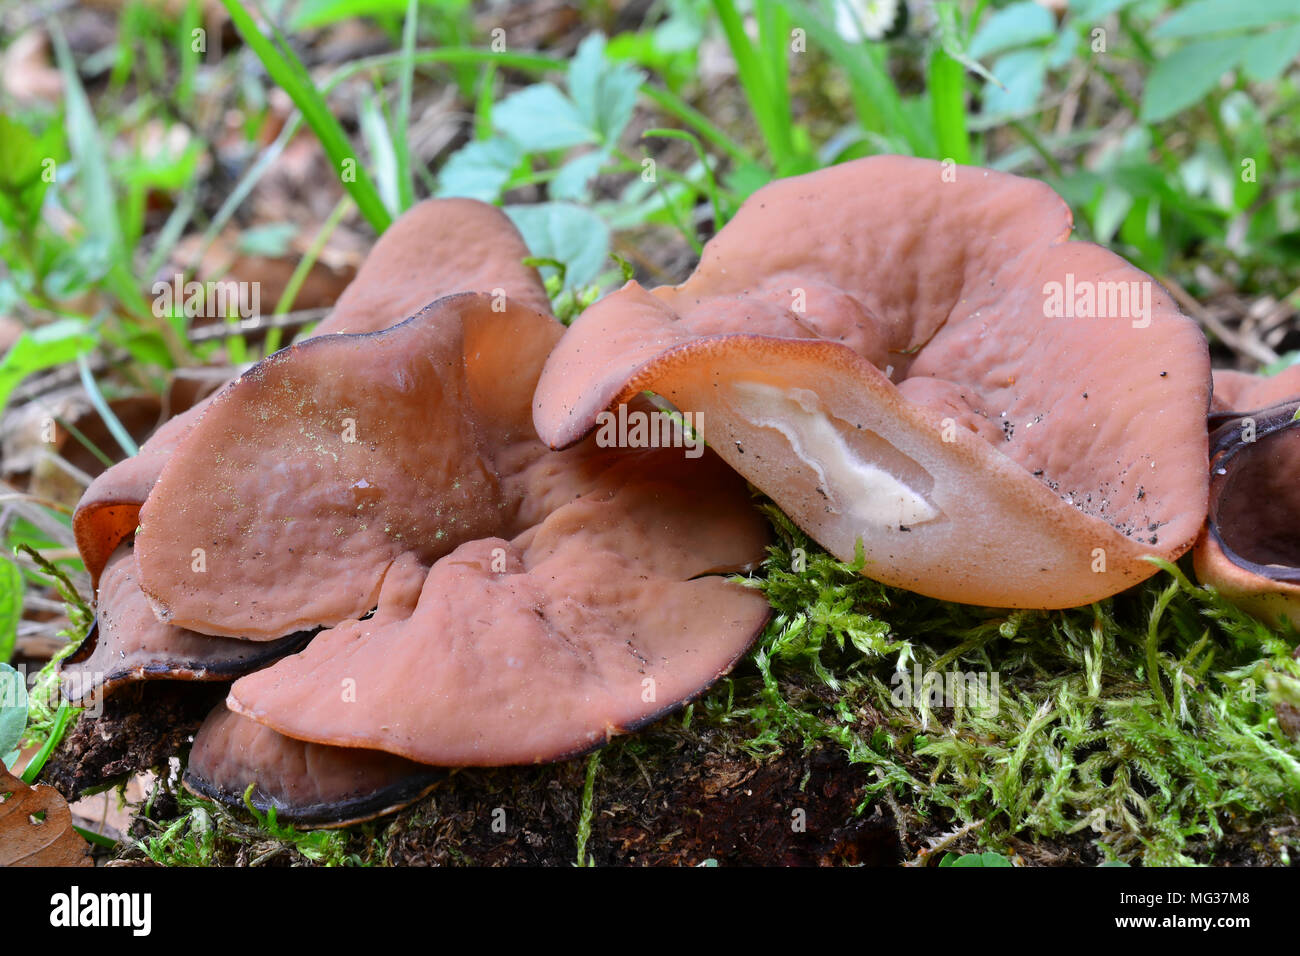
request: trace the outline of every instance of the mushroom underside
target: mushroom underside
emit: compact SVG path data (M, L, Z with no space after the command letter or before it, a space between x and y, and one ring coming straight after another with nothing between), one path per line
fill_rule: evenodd
M1300 524L1300 487L1294 479L1300 468L1300 396L1249 413L1222 412L1212 418L1210 499L1207 526L1194 551L1194 564L1198 579L1248 611L1278 626L1286 622L1300 629L1300 540L1294 531ZM1277 395L1277 384L1261 378L1245 396Z
M949 183L942 163L877 156L769 185L754 195L706 248L696 272L682 286L647 291L633 283L586 309L551 354L539 383L533 416L541 438L562 448L595 429L633 395L649 389L671 402L725 459L837 557L850 561L861 542L872 578L945 600L1006 607L1074 607L1123 590L1155 572L1146 555L1174 559L1191 546L1205 518L1209 362L1205 338L1152 279L1097 245L1067 241L1069 209L1043 184L977 169L960 169Z
M183 779L184 786L194 794L231 806L243 806L246 792L253 807L262 813L274 807L278 819L291 823L329 827L342 827L392 813L420 799L446 777L445 771L380 752L328 746L291 739L251 720L232 713L222 704L215 708L197 732Z
M292 634L272 642L258 643L229 638L214 638L158 622L138 584L133 551L129 545L121 544L107 563L102 574L96 608L96 619L81 646L59 665L62 696L75 705L96 695L112 693L123 685L145 680L227 681L267 665L306 646L312 635L308 632Z

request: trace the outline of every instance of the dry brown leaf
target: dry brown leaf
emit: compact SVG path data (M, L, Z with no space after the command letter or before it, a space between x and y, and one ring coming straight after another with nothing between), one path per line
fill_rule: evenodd
M30 786L0 766L0 866L93 866L90 845L73 829L71 813L63 796L51 786Z

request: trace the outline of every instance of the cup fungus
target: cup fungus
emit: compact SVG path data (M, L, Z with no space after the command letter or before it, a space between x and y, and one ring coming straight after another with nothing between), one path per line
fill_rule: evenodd
M1195 560L1201 577L1260 612L1300 622L1300 553L1286 535L1300 511L1288 464L1300 454L1300 371L1268 382L1221 372L1211 411L1213 470L1207 475L1208 352L1203 336L1149 277L1095 244L1069 242L1070 211L1047 186L1014 176L899 157L875 157L773 184L759 191L708 245L697 271L681 286L646 291L634 282L589 308L563 337L518 235L498 211L471 201L429 201L397 221L314 336L261 362L92 485L75 518L79 546L100 589L98 640L77 657L102 664L108 684L149 675L239 677L198 733L184 782L197 794L235 804L253 782L252 802L304 823L347 823L389 811L427 793L447 767L527 764L571 757L645 724L701 694L743 654L771 614L764 596L723 576L758 563L769 535L741 479L746 477L840 559L864 552L871 577L941 599L1008 607L1071 607L1119 592L1155 572L1144 556L1179 557L1211 516ZM645 393L691 414L713 449L695 457L673 440L637 448L607 438L602 414L622 406L655 415ZM1285 526L1253 509L1265 495L1289 516ZM670 437L685 437L682 423L663 415Z
M1212 585L1225 597L1254 614L1277 625L1285 621L1300 629L1300 541L1295 532L1300 523L1300 419L1300 365L1270 378L1229 371L1216 371L1210 451L1210 490L1207 527L1194 552L1194 566L1200 583Z
M592 440L565 452L549 452L531 432L530 404L537 375L562 326L547 315L475 294L448 297L383 333L320 337L267 359L223 393L175 451L144 507L136 547L145 591L172 623L206 633L272 639L306 626L325 625L305 651L235 684L229 707L293 738L339 747L375 749L442 766L528 763L577 753L680 705L708 687L742 655L769 616L765 598L718 575L754 566L762 556L768 534L740 479L713 456L689 459L680 448L603 449ZM409 569L430 569L413 605ZM207 549L201 571L192 562L195 542ZM345 415L355 419L355 442L341 425Z
M561 759L642 725L702 693L744 653L771 613L763 596L722 576L760 562L769 535L741 479L713 455L687 455L679 448L604 449L593 439L567 451L552 452L536 439L530 405L542 364L564 330L526 285L523 296L506 291L500 268L474 280L493 292L444 296L398 325L366 313L364 299L345 295L325 331L259 363L212 398L158 458L161 466L134 490L143 503L102 564L99 637L117 654L141 644L147 662L129 668L137 675L156 663L158 635L176 676L191 663L190 645L211 641L216 657L243 647L245 661L280 657L284 642L319 627L308 648L240 681L198 733L185 780L195 792L235 804L254 780L253 804L276 807L285 818L315 823L359 819L410 801L437 781L436 766L495 765Z
M681 286L647 291L632 282L582 314L547 362L534 405L538 433L553 448L567 447L594 429L601 413L648 389L700 419L710 446L836 556L851 561L860 543L873 578L941 599L994 606L1049 608L1083 604L1117 592L1155 573L1145 554L1174 558L1190 547L1202 524L1207 496L1205 416L1209 400L1208 351L1201 332L1151 279L1102 247L1068 240L1072 218L1064 202L1043 184L997 172L883 155L772 183L754 194L707 247L695 273Z

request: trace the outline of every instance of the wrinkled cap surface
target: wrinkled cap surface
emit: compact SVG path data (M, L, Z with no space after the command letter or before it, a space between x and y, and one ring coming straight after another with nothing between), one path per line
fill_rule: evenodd
M512 300L515 304L545 312L550 307L538 272L521 261L530 254L517 230L500 209L468 199L431 199L420 203L397 219L375 244L352 283L347 287L329 316L318 325L312 336L343 332L356 333L376 331L395 325L436 299L459 292L480 291ZM138 454L113 466L95 479L82 497L73 520L78 547L94 584L117 546L137 529L140 509L176 445L202 415L212 399L206 399L164 424L141 448Z
M1222 420L1211 436L1209 523L1193 554L1198 579L1250 612L1277 625L1286 620L1300 628L1300 524L1300 423L1296 418L1300 394L1279 404ZM1235 396L1247 406L1285 391L1287 384L1261 379L1249 383Z
M554 318L491 296L468 294L444 298L407 321L382 332L320 336L268 357L222 392L177 446L141 511L136 550L143 589L161 620L204 633L265 640L359 616L374 606L385 571L397 556L412 551L427 564L460 544L496 530L512 503L503 493L495 457L530 435L529 399L542 362L563 329Z
M584 311L549 359L538 388L534 411L538 433L551 447L565 447L594 429L599 413L650 389L700 420L697 426L719 454L840 559L850 560L860 539L871 577L939 598L975 604L1045 608L1078 605L1118 592L1154 573L1144 554L1175 558L1191 545L1205 517L1209 365L1205 338L1152 279L1099 246L1066 241L1072 225L1066 204L1044 184L1004 174L900 157L873 157L772 184L757 192L706 247L698 270L682 286L647 291L633 283Z
M485 537L462 544L434 564L412 610L406 585L385 584L374 619L347 622L319 634L305 651L235 682L227 706L288 736L336 746L379 749L425 763L448 766L492 766L556 760L602 745L612 734L635 729L702 693L744 653L771 613L763 595L718 575L761 561L768 534L740 479L712 454L690 460L680 449L601 450L593 439L565 452L543 452L535 442L509 481L521 495L520 522L536 521L512 537Z
M183 783L192 793L233 806L241 806L248 786L253 785L250 801L259 812L274 807L280 820L305 824L343 826L391 813L417 800L432 789L446 773L383 752L324 746L288 738L219 706L212 711L196 735Z
M138 583L134 553L127 544L120 545L104 570L99 589L95 624L80 648L59 665L63 696L74 704L99 693L111 693L123 684L152 679L211 681L229 680L268 664L305 645L311 635L298 633L273 642L252 642L229 638L216 638L158 622Z

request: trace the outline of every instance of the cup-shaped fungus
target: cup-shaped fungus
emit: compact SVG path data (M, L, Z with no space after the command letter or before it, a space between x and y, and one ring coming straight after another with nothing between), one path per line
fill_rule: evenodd
M1144 554L1174 558L1190 547L1205 517L1209 364L1205 339L1155 282L1117 256L1092 244L1067 241L1072 221L1065 203L1042 183L990 171L899 157L873 157L771 184L755 194L705 249L699 268L683 285L648 292L633 282L586 310L555 349L539 384L534 414L538 432L552 448L567 447L600 425L600 415L649 390L685 413L723 459L769 496L822 545L847 561L861 544L869 576L934 597L973 604L1047 608L1082 604L1120 591L1155 572Z
M1210 491L1207 527L1193 554L1198 579L1241 607L1276 625L1286 620L1300 629L1300 511L1300 380L1300 365L1269 378L1228 371L1216 371L1210 454Z
M174 450L141 511L135 550L143 590L161 619L200 633L270 641L305 628L325 627L304 650L236 682L226 704L240 719L214 714L196 741L189 783L199 793L235 801L247 783L241 772L255 765L261 798L292 816L319 821L331 805L342 818L419 791L422 777L400 762L366 762L362 783L343 772L355 751L380 751L429 766L497 765L554 760L589 749L680 706L705 690L743 654L770 615L764 596L724 577L761 561L768 534L741 478L670 425L668 447L601 448L596 439L553 453L536 439L530 404L542 365L563 329L553 317L493 295L447 297L384 332L320 336L265 359L220 394ZM334 804L303 782L296 769L325 753L340 766ZM247 717L276 733L251 731Z

